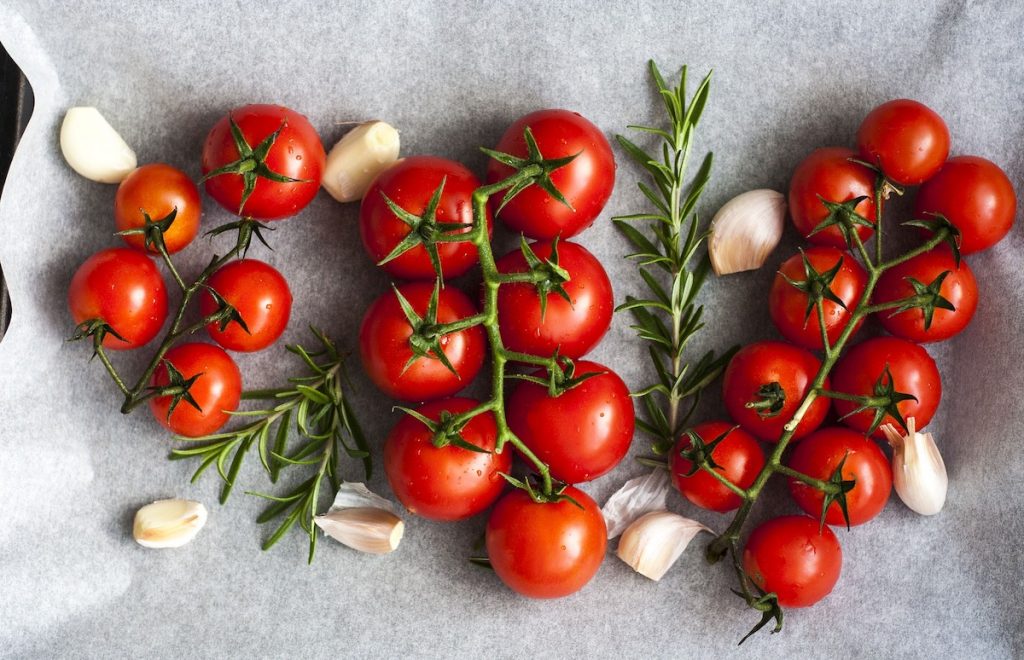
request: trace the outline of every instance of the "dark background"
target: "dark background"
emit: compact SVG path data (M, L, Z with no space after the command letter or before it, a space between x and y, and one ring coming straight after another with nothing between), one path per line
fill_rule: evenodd
M32 102L32 92L24 76L5 50L0 45L0 191L4 182L19 138L31 114ZM2 271L2 264L0 264L0 336L2 336L10 315L10 306Z

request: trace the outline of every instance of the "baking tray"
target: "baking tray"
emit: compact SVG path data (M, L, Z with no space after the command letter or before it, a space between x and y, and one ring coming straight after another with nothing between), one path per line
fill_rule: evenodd
M6 177L16 146L31 114L33 99L31 89L25 77L3 47L0 45L0 192ZM10 303L0 263L0 338L3 334L10 318Z

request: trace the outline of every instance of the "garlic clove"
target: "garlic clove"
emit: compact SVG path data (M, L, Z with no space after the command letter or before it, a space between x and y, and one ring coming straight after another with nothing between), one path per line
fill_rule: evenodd
M944 505L948 488L948 477L944 462L931 433L915 432L915 417L907 417L907 435L902 435L897 428L890 424L885 425L881 428L893 450L892 467L894 487L898 495L908 508L922 515L934 515L940 512Z
M668 470L656 469L645 475L628 480L625 484L608 499L602 509L608 532L608 539L612 539L620 535L634 520L648 512L666 509L667 496L671 486Z
M330 195L340 202L360 201L376 176L396 162L400 148L400 140L398 131L384 121L371 121L359 125L347 133L329 152L322 178L322 185Z
M713 533L710 529L698 522L667 511L653 511L642 516L633 522L622 534L617 551L617 556L639 573L655 581L659 581L680 556L694 537L702 531Z
M760 268L781 240L785 222L786 200L781 193L767 189L757 189L740 194L723 205L713 218L708 248L712 266L717 276Z
M404 525L394 504L371 491L363 483L345 482L340 486L333 504L327 513L315 517L314 522L328 535L345 545L359 551L374 554L385 554L397 549L404 534Z
M140 545L149 548L173 548L182 546L192 541L205 524L208 515L204 504L195 501L176 499L157 500L139 509L135 515L133 527L133 536Z
M60 146L65 159L74 170L85 178L102 183L119 183L138 166L136 154L95 107L73 107L68 110L62 123L60 134Z

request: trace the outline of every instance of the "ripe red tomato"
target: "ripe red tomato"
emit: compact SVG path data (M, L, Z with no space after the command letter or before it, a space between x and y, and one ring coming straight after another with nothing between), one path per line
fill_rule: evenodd
M593 362L581 361L575 364L574 376L597 373L556 397L550 397L546 388L529 381L520 381L507 400L506 408L509 427L524 444L549 466L552 476L565 483L578 483L594 479L610 471L625 457L632 441L635 420L633 403L628 388L619 376L606 367ZM548 375L542 370L533 375L543 378Z
M577 592L595 575L605 555L607 530L600 508L587 494L573 487L569 487L563 492L581 506L565 499L554 503L537 503L523 490L515 489L500 499L491 514L486 527L486 546L491 565L498 576L508 587L522 595L533 598L558 598Z
M140 228L144 227L146 214L155 222L168 216L173 211L177 211L170 227L163 234L164 243L169 254L174 254L187 246L197 236L201 215L201 202L198 189L193 181L182 171L169 165L156 163L141 166L128 175L120 184L115 197L114 210L115 223L118 231ZM141 234L133 234L122 237L127 244L137 249L145 249L145 237ZM156 247L150 247L149 252L158 253Z
M414 354L409 342L414 330L403 312L395 291L380 296L367 310L360 329L360 351L364 368L371 380L388 396L407 401L424 401L453 395L471 383L482 367L486 350L486 337L480 325L437 338L439 346L459 375L453 374L438 358L423 356L409 363ZM464 293L450 286L440 290L438 302L436 324L447 323L477 314L476 306ZM425 282L400 285L398 289L421 318L425 317L434 286Z
M918 400L905 400L897 404L897 409L904 419L914 415L918 429L923 429L932 419L940 401L942 391L940 374L933 359L924 348L907 340L891 337L879 337L864 341L850 349L838 362L832 373L832 381L836 391L859 396L875 396L876 385L887 366L892 376L892 386L895 391L915 396ZM876 411L869 409L846 417L842 420L845 425L865 433L870 427ZM850 413L859 406L856 402L835 400L835 410L841 417ZM891 414L886 414L880 423L900 426ZM882 438L881 431L875 430L874 435ZM890 382L883 378L883 383Z
M939 172L920 188L915 203L915 217L927 218L929 213L938 213L946 217L962 233L961 252L966 255L986 249L998 243L1011 229L1016 214L1017 200L1013 185L1003 170L989 160L975 156L959 156L950 159Z
M501 494L506 482L500 473L510 473L513 453L505 450L500 454L477 452L451 444L436 448L432 441L433 433L423 422L404 414L388 435L383 450L385 472L392 489L399 501L412 513L434 520L461 520L481 512L493 503ZM492 453L496 445L497 429L493 414L488 412L473 417L460 433L462 440ZM454 416L472 409L480 402L467 398L451 398L425 404L417 409L418 413L436 422L440 420L443 410Z
M878 313L878 318L885 329L895 336L921 343L941 341L959 334L970 322L976 310L978 302L978 290L974 275L965 260L961 260L958 268L951 249L946 244L887 270L880 279L874 293L874 303L885 303L916 295L914 285L906 278L912 278L927 287L944 272L948 272L939 289L939 295L947 300L955 307L955 311L934 307L930 328L925 329L925 311L919 307L900 312L889 311Z
M733 356L723 375L723 399L729 415L746 430L762 440L777 442L782 434L784 425L791 419L809 390L821 365L817 357L805 350L783 342L761 341L744 347ZM809 434L822 424L829 409L829 400L819 396L810 406L791 438L797 440ZM746 404L754 402L762 407L749 409ZM824 386L829 387L827 377Z
M285 330L290 316L292 297L287 282L278 271L266 263L252 259L240 259L225 264L209 278L208 285L237 310L246 325L248 332L236 322L231 322L222 331L220 322L207 325L207 330L211 338L226 349L251 353L272 345ZM200 310L204 317L216 311L218 306L212 295L207 291L200 299Z
M76 324L92 319L103 319L124 341L108 333L103 340L104 348L116 350L134 349L151 341L160 330L167 316L167 296L163 279L153 261L144 254L129 248L111 248L95 253L78 268L71 281L68 294L69 309Z
M763 523L751 533L743 553L744 569L754 582L766 592L774 592L778 597L778 604L783 607L805 607L815 604L830 593L839 579L842 565L842 552L837 537L827 525L819 530L819 522L805 515L778 517Z
M729 433L712 451L711 459L721 467L714 469L740 488L746 489L751 486L765 463L764 453L754 437L741 429L721 420L699 424L692 429L705 444L709 444L724 434ZM720 512L727 512L738 508L742 502L741 498L730 490L714 477L702 469L690 476L686 476L693 467L693 463L680 455L681 451L691 448L691 439L685 434L680 437L671 453L670 468L673 484L690 502L702 508Z
M230 418L229 412L236 410L240 401L242 382L240 371L229 355L220 347L203 343L183 343L169 350L163 361L170 362L186 381L195 375L200 374L188 392L202 410L198 410L185 400L180 400L168 419L168 411L172 402L172 396L160 396L150 400L150 410L158 422L173 433L186 437L198 437L214 433L227 423ZM169 373L162 361L151 379L152 387L163 387L170 383Z
M208 177L205 181L205 191L229 212L261 220L278 220L295 215L310 203L319 189L326 158L319 136L306 117L286 107L275 105L254 104L232 110L213 126L205 141L202 154L202 174ZM231 120L236 124L245 143L239 148L231 129ZM262 159L258 147L280 130ZM249 197L245 199L246 180L253 186ZM236 170L221 174L211 174L223 168ZM272 180L286 177L295 181Z
M551 240L558 236L564 239L572 237L591 225L607 203L614 185L616 165L611 147L599 128L577 113L565 110L550 109L534 112L520 118L508 128L497 145L495 150L520 158L525 158L529 155L523 131L529 126L543 159L554 159L576 155L573 161L550 174L550 181L571 205L571 209L537 185L533 185L522 191L498 213L504 193L493 195L490 200L495 213L509 227L533 239ZM494 183L513 175L515 171L509 166L492 159L488 165L487 183Z
M881 104L866 116L857 132L857 145L862 160L879 166L887 178L901 185L918 185L932 177L949 157L950 137L947 126L940 116L922 103L908 99L898 99Z
M802 257L798 254L783 263L775 277L769 295L769 310L772 320L783 336L791 342L810 349L823 349L823 343L816 309L812 308L808 316L808 294L789 283L786 278L798 282L807 282L807 277ZM831 247L822 246L804 250L804 256L818 274L825 274L842 260L842 265L830 284L831 292L846 304L847 309L826 298L823 303L826 329L830 343L834 343L849 323L853 308L859 303L867 283L867 273L850 253Z
M548 293L545 316L541 321L540 295L534 284L518 283L501 285L497 300L500 333L504 344L510 350L548 356L558 350L560 355L574 359L582 357L598 343L610 327L614 308L612 285L602 265L589 251L577 244L559 241L557 247L559 265L567 271L571 279L563 285L572 303L555 293ZM518 249L501 257L496 264L501 273L525 272L529 270L526 260ZM551 258L553 244L549 242L531 243L531 248L542 261Z
M813 478L828 481L844 457L842 476L844 480L856 480L854 487L845 494L850 526L860 525L874 518L884 509L892 490L892 474L889 461L878 445L862 434L842 427L828 427L813 433L796 446L788 461L788 466ZM822 492L791 477L788 482L790 492L799 507L811 516L820 518L824 497ZM830 525L846 525L838 502L831 502L824 521Z
M364 197L360 209L360 228L363 244L375 263L384 260L414 229L398 218L386 203L385 196L402 209L429 222L472 225L472 194L481 183L467 168L457 162L430 156L416 156L403 159L376 177ZM427 250L421 242L382 266L394 278L435 280L435 271ZM469 241L436 243L436 247L442 272L446 279L464 274L479 260L476 247ZM444 187L433 218L423 218L434 193L443 180ZM416 233L431 232L430 226L422 225ZM488 212L488 230L492 228Z
M790 182L788 201L790 214L799 233L812 243L846 249L846 242L838 227L832 226L813 235L809 235L828 215L828 211L818 195L830 202L846 202L862 196L868 197L855 207L855 211L871 223L875 222L875 205L873 201L875 174L868 168L847 160L858 155L852 150L841 147L819 148L804 159L796 169ZM857 226L857 233L863 241L873 233L871 227Z

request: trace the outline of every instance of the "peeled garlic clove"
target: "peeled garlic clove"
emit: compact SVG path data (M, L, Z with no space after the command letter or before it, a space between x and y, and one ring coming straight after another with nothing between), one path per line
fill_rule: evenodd
M907 435L902 435L893 425L888 424L881 427L893 451L892 467L894 487L898 495L908 508L922 515L933 515L939 513L944 505L948 487L948 478L944 462L931 433L916 433L914 417L908 417L907 422Z
M371 121L362 124L348 132L329 152L322 178L322 185L330 195L340 202L360 201L375 177L396 162L400 148L399 134L392 126L382 121Z
M404 534L404 524L398 515L396 508L391 502L372 492L362 483L345 482L340 487L332 506L326 514L315 517L314 522L328 535L345 545L359 551L374 554L385 554L397 549Z
M658 582L679 557L694 537L701 531L714 532L698 522L667 511L653 511L642 516L632 523L621 536L616 555L639 573Z
M88 179L102 183L119 183L137 167L136 154L95 107L73 107L65 114L60 133L60 146L67 163L78 173Z
M157 500L139 509L135 516L133 528L133 536L140 545L150 548L173 548L182 546L194 539L207 520L207 511L204 505L195 501L176 499Z
M742 193L725 204L713 218L708 247L712 267L717 275L722 275L756 269L762 266L769 255L780 242L785 224L786 202L782 193L767 189L759 189Z
M645 475L629 480L607 500L602 510L608 532L608 540L618 536L635 520L646 513L665 509L668 493L672 484L667 470L657 469Z

